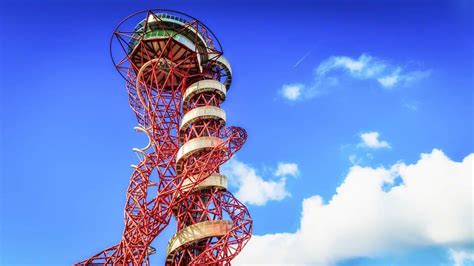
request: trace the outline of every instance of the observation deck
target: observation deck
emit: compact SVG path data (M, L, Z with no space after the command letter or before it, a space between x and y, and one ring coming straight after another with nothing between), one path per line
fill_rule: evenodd
M150 14L147 19L142 20L134 29L132 37L128 43L130 59L138 69L145 63L150 60L161 56L166 58L171 62L179 62L185 60L190 62L181 62L180 67L192 69L197 67L202 71L201 64L209 59L209 51L214 49L212 42L204 37L199 31L199 25L195 22L190 22L180 17L164 13L158 14ZM167 41L172 41L174 45L167 45ZM195 55L197 60L192 60Z

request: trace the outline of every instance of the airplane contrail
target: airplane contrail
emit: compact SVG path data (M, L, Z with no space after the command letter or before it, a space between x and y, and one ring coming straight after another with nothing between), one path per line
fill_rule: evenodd
M303 61L304 61L305 58L311 53L311 49L304 55L294 64L293 68L295 68Z

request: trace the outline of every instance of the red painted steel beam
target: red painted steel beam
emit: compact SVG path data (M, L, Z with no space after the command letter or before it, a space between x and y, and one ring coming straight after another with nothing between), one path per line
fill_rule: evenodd
M218 91L206 90L195 93L183 106L183 95L191 84L204 80L217 80L230 87L230 69L226 69L219 59L223 53L218 40L206 26L196 19L172 10L148 10L132 14L120 23L113 35L111 43L111 54L115 67L126 80L130 106L138 121L138 129L148 136L150 144L141 149L135 149L141 159L134 169L127 192L124 213L125 226L121 240L118 244L104 250L76 265L149 265L149 254L156 252L149 247L153 240L166 228L172 216L176 217L178 234L187 228L194 228L203 222L227 220L228 228L221 234L196 239L179 246L168 255L166 265L199 265L203 264L226 265L239 253L251 237L252 221L246 207L221 186L198 187L212 174L219 173L219 167L241 148L247 137L245 130L238 127L228 127L208 116L198 117L180 130L182 116L195 108L204 107L219 108L224 99ZM211 137L221 140L215 145L194 151L180 160L178 170L176 161L180 148L191 140Z

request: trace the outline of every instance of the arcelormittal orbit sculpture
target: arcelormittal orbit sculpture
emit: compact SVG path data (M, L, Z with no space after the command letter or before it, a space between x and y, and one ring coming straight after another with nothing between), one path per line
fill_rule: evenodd
M82 265L149 265L149 256L156 251L150 245L155 238L169 223L173 215L177 222L177 232L169 241L166 253L166 265L227 265L242 249L251 237L252 221L246 207L226 190L227 182L226 177L220 173L219 167L241 148L247 137L245 130L238 127L226 127L226 114L220 106L225 99L232 80L232 69L224 56L219 42L209 29L198 20L179 12L168 10L149 10L130 15L117 26L111 41L111 53L114 64L122 76L126 79L130 105L138 121L137 131L144 133L150 141L144 148L134 148L142 160L134 168L126 196L125 215L125 226L121 242L77 264Z

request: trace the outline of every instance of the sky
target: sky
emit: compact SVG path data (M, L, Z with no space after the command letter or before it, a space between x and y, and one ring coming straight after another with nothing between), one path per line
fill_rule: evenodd
M473 192L474 145L473 140L473 4L469 1L181 1L134 1L130 0L86 1L43 1L5 0L1 2L0 45L0 137L0 265L70 265L118 242L123 231L123 208L132 165L139 160L131 150L145 143L143 136L134 132L135 118L128 105L125 83L112 65L108 50L108 42L115 25L128 14L150 8L162 8L178 10L200 19L217 35L233 70L233 83L223 106L227 114L227 124L244 127L250 136L244 147L221 169L229 177L229 190L248 206L253 219L253 237L233 264L371 265L474 265ZM176 232L173 221L152 245L159 251L150 258L153 265L163 265L167 241Z

